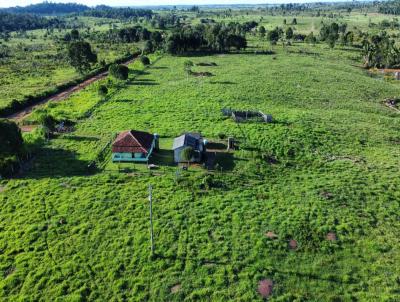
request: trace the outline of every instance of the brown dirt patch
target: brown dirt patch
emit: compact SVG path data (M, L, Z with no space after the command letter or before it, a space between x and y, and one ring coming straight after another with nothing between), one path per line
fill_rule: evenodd
M326 239L329 241L336 241L337 239L337 237L335 233L334 232L330 232L326 235Z
M277 235L273 232L271 231L269 231L265 233L265 235L267 238L274 239L278 237L278 235Z
M291 239L288 244L290 249L294 250L297 249L298 245L297 241L293 239Z
M320 196L327 200L331 200L334 196L331 192L326 191L322 191L321 193L320 191Z
M170 291L171 289L171 293L176 293L180 291L182 286L180 285L182 284L178 284L174 285L173 287L171 287Z
M271 294L272 296L273 288L274 284L272 280L268 279L262 279L264 280L260 280L258 284L258 291L260 295L264 298L268 298Z
M22 132L31 132L39 126L35 125L21 125L20 128Z

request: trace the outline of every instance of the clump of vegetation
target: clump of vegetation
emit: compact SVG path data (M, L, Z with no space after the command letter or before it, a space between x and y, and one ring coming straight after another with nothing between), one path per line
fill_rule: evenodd
M120 80L127 80L129 75L129 69L127 66L119 64L112 64L109 68L109 74L114 78Z
M150 65L150 59L146 56L140 56L140 60L143 65L146 66Z
M106 97L108 93L108 89L107 86L102 84L103 85L99 85L98 92L99 95L103 98L105 98Z
M68 47L68 58L70 63L78 72L82 74L90 70L92 64L97 62L97 56L94 52L93 54L91 46L88 42L82 41L72 42Z

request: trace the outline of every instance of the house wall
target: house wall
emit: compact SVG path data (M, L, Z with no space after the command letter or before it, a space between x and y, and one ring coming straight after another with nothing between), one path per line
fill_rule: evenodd
M148 159L144 153L133 153L135 154L129 153L114 153L113 152L112 157L113 162L144 162L148 160Z
M152 143L152 145L147 155L147 157L145 153L137 153L131 154L133 153L112 153L112 161L115 162L147 162L153 151L156 145L156 139L154 139Z
M174 150L174 161L177 163L184 162L188 162L186 161L182 161L181 158L181 154L184 148L185 150L186 146L183 146ZM190 161L191 162L200 162L202 158L201 159L202 155L200 152L197 152L195 151L196 154L195 155Z

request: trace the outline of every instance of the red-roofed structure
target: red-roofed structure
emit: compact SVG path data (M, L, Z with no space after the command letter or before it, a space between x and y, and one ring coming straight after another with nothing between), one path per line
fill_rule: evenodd
M146 132L131 130L125 131L119 134L115 140L112 145L112 157L113 161L147 161L156 145L157 140L156 136Z

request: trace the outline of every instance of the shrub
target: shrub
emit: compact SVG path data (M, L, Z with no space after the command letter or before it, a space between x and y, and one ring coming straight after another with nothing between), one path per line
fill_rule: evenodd
M146 66L150 65L150 59L146 56L141 56L140 59L141 63Z
M100 85L98 89L98 92L99 96L104 97L106 97L108 93L108 88L104 85Z
M129 73L129 69L127 66L118 64L112 64L109 68L109 74L113 77L120 80L127 80L128 78Z

